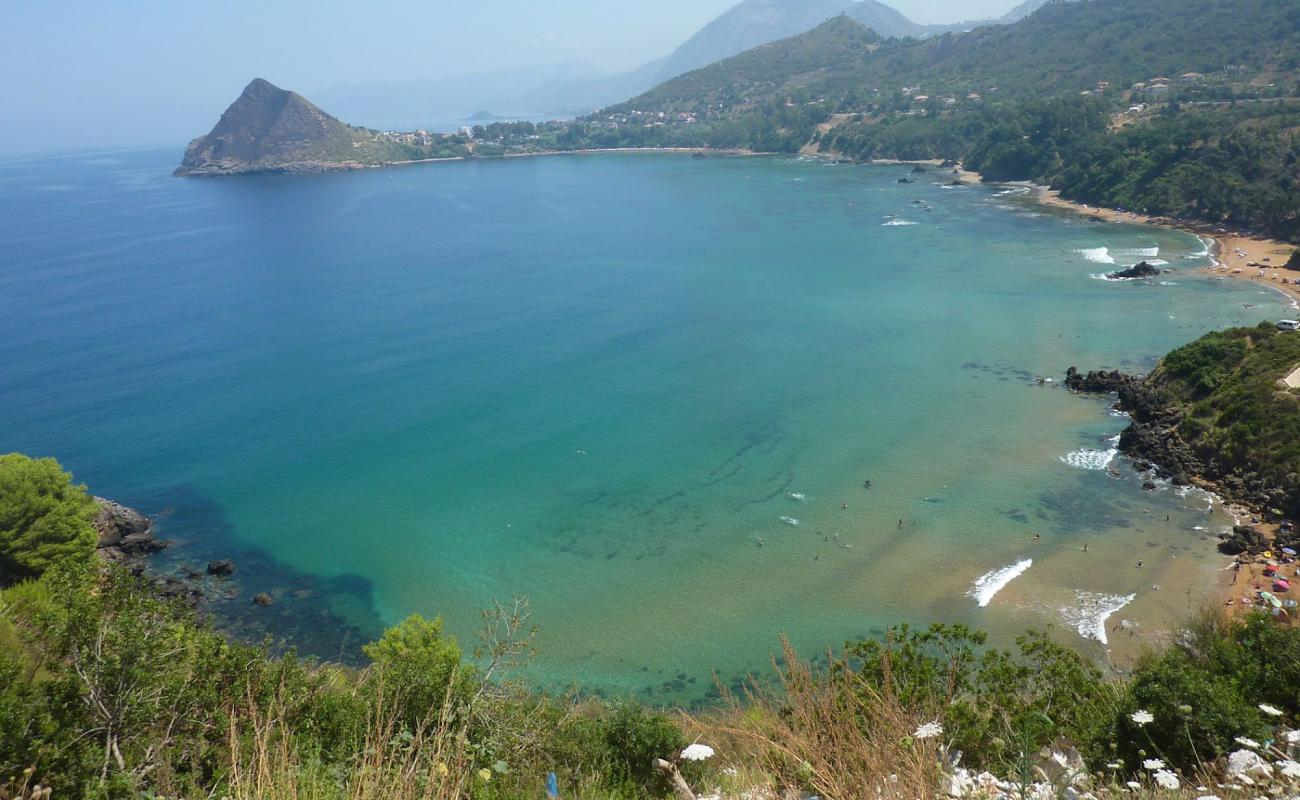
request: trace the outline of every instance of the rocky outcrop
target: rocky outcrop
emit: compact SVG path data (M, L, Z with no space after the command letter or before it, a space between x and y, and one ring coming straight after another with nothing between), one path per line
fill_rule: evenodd
M1114 280L1131 279L1142 279L1155 277L1165 272L1145 261L1143 261L1131 267L1107 274L1107 277Z
M1234 556L1244 554L1258 555L1268 549L1269 545L1268 540L1254 528L1249 526L1234 526L1232 532L1219 543L1218 548L1223 554Z
M1129 414L1132 423L1121 433L1118 447L1121 452L1175 485L1189 485L1199 481L1210 486L1225 499L1256 509L1264 515L1277 520L1294 511L1286 488L1272 484L1255 471L1229 466L1211 448L1189 444L1178 429L1184 417L1183 407L1169 400L1149 379L1135 377L1116 371L1092 371L1084 375L1072 366L1067 370L1065 385L1076 393L1112 394L1117 397L1116 408Z
M1291 257L1285 265L1285 269L1300 271L1300 248L1292 253Z
M1065 381L1065 385L1070 391L1078 393L1118 393L1120 389L1139 381L1139 379L1118 371L1090 371L1086 374L1080 373L1076 367L1072 366L1067 369Z
M154 533L152 522L140 512L104 498L95 497L99 510L92 523L99 537L97 546L100 557L109 562L126 565L138 574L143 572L145 556L168 547L169 542L157 539Z

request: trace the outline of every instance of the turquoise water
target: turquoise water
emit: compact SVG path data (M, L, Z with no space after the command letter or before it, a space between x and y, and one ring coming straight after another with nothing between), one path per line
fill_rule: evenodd
M945 188L938 174L901 186L902 167L850 167L776 158L693 160L683 156L551 157L314 176L181 181L167 176L177 152L139 152L0 163L0 449L55 455L95 491L159 515L164 534L178 538L170 565L232 554L242 566L228 610L251 627L271 621L316 652L341 653L411 612L438 613L467 641L490 600L527 595L541 631L532 680L692 703L713 683L764 668L781 631L811 652L899 621L962 620L1006 638L1028 626L1054 625L1062 638L1102 652L1097 619L1132 594L1110 622L1132 615L1152 637L1178 619L1219 563L1202 540L1224 523L1200 497L1142 492L1130 468L1096 469L1124 421L1035 377L1060 377L1069 364L1148 369L1157 355L1210 329L1282 316L1282 300L1254 286L1205 278L1202 242L1179 232L1079 220L988 187ZM1104 282L1089 275L1156 255L1178 271L1161 284ZM982 574L1031 558L1035 562L981 608L967 592ZM267 588L278 600L260 621L246 598Z

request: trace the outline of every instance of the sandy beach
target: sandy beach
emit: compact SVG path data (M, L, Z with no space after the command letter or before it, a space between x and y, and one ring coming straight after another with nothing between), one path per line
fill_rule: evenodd
M1100 220L1121 223L1147 224L1186 231L1213 241L1212 253L1218 263L1204 270L1217 278L1250 281L1271 287L1287 295L1295 303L1300 303L1300 274L1282 269L1296 248L1287 243L1228 230L1205 223L1201 224L1161 217L1092 206L1063 199L1057 191L1037 184L1023 183L1035 190L1035 196L1042 204L1066 209Z

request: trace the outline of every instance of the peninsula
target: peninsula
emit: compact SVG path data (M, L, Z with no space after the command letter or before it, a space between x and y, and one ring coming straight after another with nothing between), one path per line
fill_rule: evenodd
M323 111L297 93L280 88L259 77L248 84L239 97L226 110L211 132L190 142L176 176L210 176L275 172L294 173L360 168L465 156L469 151L464 137L419 131L398 133L379 131L346 124Z

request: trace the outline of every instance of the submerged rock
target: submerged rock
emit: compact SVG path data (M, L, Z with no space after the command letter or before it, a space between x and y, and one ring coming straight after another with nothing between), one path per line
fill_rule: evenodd
M274 601L273 597L269 593L261 592L252 597L253 604L262 607L267 607L273 605Z
M220 577L227 577L231 575L235 572L235 567L234 562L228 559L213 560L208 563L206 568L207 574Z

